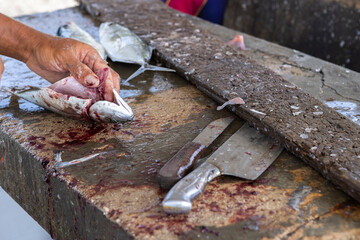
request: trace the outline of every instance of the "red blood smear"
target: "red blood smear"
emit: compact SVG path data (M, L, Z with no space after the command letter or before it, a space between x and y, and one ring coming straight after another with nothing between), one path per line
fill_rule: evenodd
M45 140L45 137L37 136L29 136L28 139L29 141L33 141L37 139L41 140Z
M103 126L95 126L85 131L80 129L78 130L71 130L66 133L60 132L60 133L56 135L61 139L66 139L65 142L61 143L55 142L49 142L54 146L60 148L65 148L69 146L74 146L83 144L92 137L105 129Z
M220 212L220 208L216 202L212 202L209 206L210 206L210 211L215 212Z

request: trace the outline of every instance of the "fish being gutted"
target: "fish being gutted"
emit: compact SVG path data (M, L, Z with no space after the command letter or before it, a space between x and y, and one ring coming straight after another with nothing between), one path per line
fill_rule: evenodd
M60 26L57 32L57 35L63 37L67 38L71 38L82 42L90 45L97 50L101 57L105 60L106 60L106 53L104 47L99 43L88 33L80 28L79 26L72 22L68 22L67 24Z
M113 89L114 97L114 102L111 102L103 100L103 84L109 72L109 68L104 69L104 70L97 72L100 80L100 85L97 89L92 88L88 88L82 85L75 79L71 76L63 79L46 88L41 88L29 87L29 89L19 91L15 90L10 91L17 96L35 104L62 115L74 118L81 119L92 120L100 122L113 122L117 123L132 120L133 118L133 112L127 103L121 98L117 92Z
M147 63L150 61L152 53L152 49L147 45L134 33L127 28L115 23L106 22L101 24L99 32L100 37L100 41L104 48L105 48L106 52L113 62L114 61L127 63L138 64L142 66L126 80L126 82L134 78L143 72L147 70L158 71L164 71L175 72L175 70L167 68L155 66Z

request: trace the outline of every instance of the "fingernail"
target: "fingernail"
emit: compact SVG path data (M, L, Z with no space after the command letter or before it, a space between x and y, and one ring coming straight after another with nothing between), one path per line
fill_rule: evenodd
M98 80L97 78L92 75L89 75L85 77L85 81L87 86L93 86L97 84Z

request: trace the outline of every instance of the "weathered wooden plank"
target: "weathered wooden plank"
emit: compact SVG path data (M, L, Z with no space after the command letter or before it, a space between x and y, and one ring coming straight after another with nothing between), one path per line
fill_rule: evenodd
M183 76L212 98L220 102L240 96L245 100L246 104L232 108L235 113L263 132L273 137L294 154L309 164L344 191L360 202L360 183L359 179L360 171L360 127L335 111L326 106L270 70L257 64L237 51L229 47L223 42L213 37L203 30L196 28L184 15L166 7L158 0L126 0L108 1L82 0L81 2L87 11L101 21L112 21L125 25L141 36L146 41L156 48L156 57L167 65L176 69L179 74Z

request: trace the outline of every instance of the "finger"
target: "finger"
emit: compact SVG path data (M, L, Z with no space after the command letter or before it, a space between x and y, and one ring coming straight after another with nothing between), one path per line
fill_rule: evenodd
M113 89L119 93L120 89L120 76L113 70L111 68L107 78L105 82L104 97L105 100L110 101L114 101Z
M113 92L112 90L114 87L113 82L112 75L113 74L109 73L104 83L104 95L103 95L105 100L112 102L113 102L114 98Z
M112 69L110 69L110 72L112 76L113 85L115 90L118 92L120 92L120 82L121 80L119 74Z
M110 70L109 71L104 82L104 89L103 96L105 100L109 101L113 101L114 99L113 93L113 89L118 92L120 91L120 77L115 71L110 68L105 68ZM99 77L101 78L100 75ZM101 69L100 71L102 71ZM98 74L98 71L97 72Z
M110 71L105 80L104 85L104 94L103 96L105 100L113 102L114 98L112 89L115 88L116 92L120 90L120 78L118 74L113 70L110 67ZM88 56L84 59L84 63L87 63L90 67L91 65L94 72L98 72L104 69L109 67L105 61L101 58L97 56L99 54L88 54Z
M63 73L61 72L51 71L44 69L41 67L35 64L27 64L27 65L32 71L36 73L41 77L52 83L54 83L64 78L69 76L69 72L65 72Z
M71 58L67 60L67 68L76 80L86 87L95 88L99 86L99 79L95 73L86 65L81 62L76 58L75 57L71 57Z
M0 59L0 79L1 79L2 74L4 71L4 65L1 58Z
M120 77L114 70L110 68L110 71L104 83L104 94L103 96L105 100L109 101L113 101L114 100L113 91L112 92L113 88L118 92L120 91ZM91 68L94 72L98 72L106 68L109 68L107 64L100 56L97 51L90 49L89 50L89 51L85 58L84 57L83 63L84 63Z

